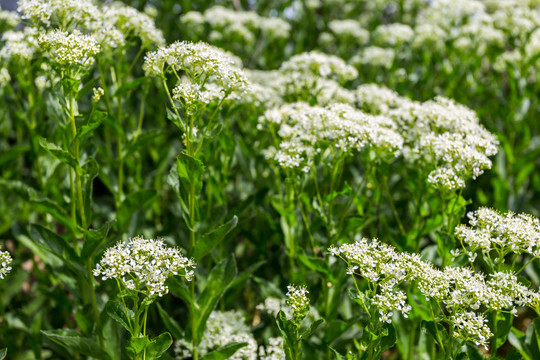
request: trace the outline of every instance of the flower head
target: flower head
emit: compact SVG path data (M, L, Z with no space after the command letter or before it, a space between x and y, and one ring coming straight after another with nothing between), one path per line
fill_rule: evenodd
M138 289L142 287L146 288L147 296L162 295L168 293L168 287L163 285L169 276L182 275L190 282L194 273L195 265L193 260L182 256L178 249L167 247L162 239L145 239L141 236L130 239L128 243L118 242L114 247L108 248L93 272L94 276L102 276L103 281L109 278L117 279L129 289Z
M55 30L40 35L39 40L40 45L51 53L53 60L59 64L66 66L72 65L91 66L94 62L94 56L100 52L100 47L96 40L93 36L81 34L78 30L74 30L73 33L69 34L60 30Z
M290 306L293 310L294 316L303 317L309 309L309 300L307 296L309 292L305 286L298 286L290 285L287 287L288 291L285 297L287 297L286 304Z
M9 253L7 252L0 251L0 279L4 279L4 276L12 269L10 265L12 261L12 259Z

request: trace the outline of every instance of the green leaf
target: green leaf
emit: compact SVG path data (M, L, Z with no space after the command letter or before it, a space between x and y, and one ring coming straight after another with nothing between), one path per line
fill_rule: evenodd
M78 237L81 233L81 229L73 223L71 218L64 209L63 207L45 196L34 189L19 181L12 181L0 179L0 186L4 187L32 205L36 211L45 214L49 214L73 232Z
M131 337L126 348L129 354L133 357L141 353L150 346L151 342L147 336L143 336L145 337Z
M441 347L442 347L446 344L445 340L447 336L447 334L446 330L443 325L437 322L431 321L424 321L423 319L422 324L422 328L426 329L427 331L432 337L437 344ZM438 334L442 338L440 340ZM441 343L442 340L442 345Z
M88 280L86 272L84 267L80 265L80 260L75 251L64 239L47 229L39 225L35 224L30 226L30 237L38 246L57 257L71 270L82 279Z
M125 139L126 138L125 133L123 128L115 119L110 116L108 116L104 119L104 123L112 129L116 134L117 135L123 139Z
M141 77L133 81L127 82L123 82L121 86L115 91L114 96L115 97L122 95L136 88L143 83L146 79L145 77Z
M202 357L201 360L224 360L229 358L233 355L240 349L248 345L245 341L244 343L232 342L209 353Z
M327 323L327 325L325 329L324 334L323 342L327 344L331 343L344 333L348 329L355 323L351 321L345 322L341 320L335 320Z
M500 348L506 341L509 333L512 326L513 319L513 315L508 313L494 312L492 316L497 316L497 324L494 335L496 340L495 345L496 349Z
M7 348L3 348L5 349L1 349L0 352L0 360L3 360L7 354Z
M471 360L483 360L484 358L480 352L479 351L477 347L470 344L467 344L467 351L468 359Z
M266 263L266 261L260 261L256 263L251 265L246 269L239 274L238 275L233 281L230 286L230 288L233 288L242 284L248 280L256 270Z
M16 146L12 146L8 148L8 150L0 154L0 167L1 167L6 164L7 164L21 155L30 150L30 147L27 145L18 145Z
M151 360L160 358L163 353L172 345L173 341L171 335L167 332L161 334L157 337L151 341L151 343L148 347L146 353L146 359Z
M336 359L337 360L345 360L345 359L338 351L331 347L328 348L333 352L333 353Z
M177 158L177 170L180 180L180 184L189 190L190 185L193 185L195 189L195 194L199 194L202 188L202 178L204 174L204 167L203 163L199 160L185 153L181 153Z
M283 337L284 343L284 348L285 356L286 360L295 360L303 358L299 349L299 341L297 333L298 331L298 325L292 321L288 319L283 311L280 311L276 319L277 324L280 331Z
M380 342L380 350L379 348L380 354L381 354L385 352L387 350L393 347L396 342L396 332L394 327L392 323L388 324L388 323L384 325L384 331L388 334L382 338Z
M205 171L203 163L199 160L185 153L181 153L177 158L177 171L180 182L180 189L182 197L187 200L190 195L190 189L193 187L194 196L199 195L202 189L204 171ZM189 215L193 217L193 214Z
M173 122L182 132L185 132L186 127L185 126L183 119L179 118L176 114L176 113L167 108L167 118Z
M508 339L510 343L521 355L524 359L528 360L532 360L532 359L526 350L525 339L525 335L519 330L513 327L512 326Z
M140 190L140 191L130 194L126 198L120 205L117 212L117 223L116 230L120 232L124 231L127 226L128 226L132 216L135 212L142 208L150 205L154 201L157 196L156 192L152 190Z
M150 342L149 338L147 336L141 337L132 337L129 342L127 348L128 353L133 357L144 352L145 350L145 359L152 360L158 359L172 344L172 339L169 333L166 332L161 334Z
M135 315L133 311L125 307L121 300L117 299L113 300L109 300L106 305L105 308L106 313L114 320L124 327L132 336L134 335L131 324L135 323L134 322Z
M166 281L166 283L172 293L177 296L181 298L184 302L190 306L194 306L194 299L192 298L190 290L186 284L181 280L177 277L169 277Z
M126 158L131 156L134 153L140 149L146 149L153 145L152 144L159 140L157 139L167 133L161 129L156 129L154 130L146 130L140 134L135 138L131 141L129 143L125 148L122 154L122 158Z
M61 162L66 164L76 170L80 174L84 173L75 157L69 152L64 150L55 144L49 142L44 138L40 137L39 142L40 146L45 149L48 153L57 159Z
M76 98L77 101L81 101L79 100L86 94L92 90L95 86L95 85L100 79L99 77L89 80L78 92Z
M540 351L538 342L536 334L536 328L539 324L539 320L537 317L533 322L527 329L525 336L525 348L527 352L532 359L540 359Z
M80 334L74 330L59 329L57 330L48 330L50 331L41 330L41 333L56 343L68 349L84 355L90 356L99 359L111 359L98 345L97 342L91 339L80 336Z
M79 141L80 144L84 143L88 138L88 137L92 136L93 131L99 127L107 116L107 113L100 111L95 111L85 124L81 125L79 129L77 130L77 134L73 140L72 143Z
M520 354L516 349L510 349L506 355L505 358L505 360L522 360L523 358Z
M229 287L231 283L237 275L237 270L236 263L233 253L230 256L220 261L211 271L208 277L207 284L197 300L197 303L199 307L194 313L197 332L195 335L197 340L203 339L202 338L208 318L218 302Z
M100 227L96 229L91 229L86 232L84 238L84 243L83 248L81 252L81 259L91 259L95 253L99 252L105 241L110 230L116 220L112 220L107 222Z
M192 256L197 262L206 255L215 247L219 245L228 233L236 227L238 223L238 219L237 216L233 216L233 218L226 223L216 228L210 232L206 234L196 243Z
M324 323L324 319L319 319L311 324L309 329L307 329L301 334L299 339L303 340L306 339L311 336L322 323Z
M304 254L306 253L301 253L298 257L301 262L307 267L311 270L315 271L325 276L328 281L333 281L333 275L329 272L327 263L326 259L322 259L314 257L309 257Z
M99 170L99 166L97 162L93 157L89 157L88 161L83 165L84 175L82 176L83 180L83 198L86 224L91 224L92 220L92 215L93 185L94 179L98 176Z
M182 338L184 333L181 327L176 320L167 313L159 303L157 303L157 306L159 314L167 330L169 330L175 338L179 339Z

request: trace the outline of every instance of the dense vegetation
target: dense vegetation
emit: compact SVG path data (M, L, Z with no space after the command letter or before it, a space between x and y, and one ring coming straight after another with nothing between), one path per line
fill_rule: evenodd
M536 0L421 0L167 1L18 0L18 12L0 12L0 359L287 359L540 359L540 219L539 131L540 3Z

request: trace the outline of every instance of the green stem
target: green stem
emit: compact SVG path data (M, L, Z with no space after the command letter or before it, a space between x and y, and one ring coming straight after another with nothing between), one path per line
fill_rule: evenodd
M383 187L383 188L389 200L390 206L394 216L399 228L400 232L403 236L406 236L406 232L401 221L396 209L394 201L389 189L387 178L386 178L382 181Z
M69 112L72 135L72 137L74 140L74 154L77 164L81 163L80 162L79 149L79 141L75 138L77 134L76 122L75 121L73 100L74 100L72 91L70 91L69 96ZM80 175L77 170L74 170L75 174L76 189L81 220L82 227L86 230L86 220L82 190L82 184L81 180Z
M303 207L299 192L296 185L295 179L291 179L292 183L293 183L293 187L299 207L306 230L308 234L308 237L311 249L312 249L313 253L315 253L314 242L312 234L310 229L310 225Z
M100 315L97 304L95 291L93 281L94 278L92 272L92 265L91 260L92 259L88 258L86 264L87 268L87 272L89 280L89 289L90 297L94 319L96 324L98 339L98 344L102 344L101 322Z
M516 275L520 273L532 262L536 259L536 257L532 257L528 262L519 269L516 273Z
M441 350L444 353L442 354L446 354L445 348L444 348L441 335L440 334L438 329L437 322L435 322L435 317L432 305L430 299L429 304L432 317L434 320L434 325L436 333L436 337L439 344L440 344Z
M362 305L364 309L370 318L371 318L371 314L368 309L366 304L365 303L361 294L362 294L359 288L356 280L354 276L354 274L350 275L352 276L355 287L358 293L360 299L362 303Z
M191 329L191 335L192 339L191 340L192 354L193 360L197 360L199 359L198 350L198 341L197 330L195 320L195 306L192 302L189 307L189 313ZM195 299L194 295L195 291L195 287L194 280L193 281L192 279L190 288L191 296L192 299Z
M143 336L146 336L147 318L147 314L149 306L145 306L143 318ZM146 349L144 349L143 354L143 360L147 359L146 358Z
M345 206L339 225L339 229L341 229L345 220L346 216L350 209L354 201L359 195L365 186L366 185L368 176L371 170L371 162L370 165L366 170L363 177L361 182L358 186L352 197L351 196ZM333 244L333 240L331 243Z

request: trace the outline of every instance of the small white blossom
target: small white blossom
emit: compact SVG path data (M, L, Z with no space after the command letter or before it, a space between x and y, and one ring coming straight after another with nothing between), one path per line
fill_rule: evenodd
M162 47L154 52L147 53L145 57L145 62L143 67L147 75L162 75L167 68L184 72L189 77L192 82L198 79L203 82L211 78L213 82L218 83L222 89L227 92L247 90L248 82L241 68L241 61L237 58L221 49L202 42L195 43L185 42L176 42L167 47Z
M148 296L162 296L168 292L168 288L164 283L169 276L180 275L185 276L187 280L191 280L194 272L195 264L193 260L183 257L178 249L167 247L162 239L145 239L141 236L130 239L127 243L120 242L107 250L93 272L94 276L101 276L104 281L110 278L120 280L128 289L137 289L144 286Z
M10 265L12 261L12 258L10 254L6 251L0 251L0 279L4 279L5 275L10 272L12 268Z
M105 90L100 87L96 88L93 88L93 95L92 99L94 102L98 102L102 96L103 96L105 92L103 91Z
M69 34L60 30L55 30L39 35L39 41L40 45L51 53L52 60L64 66L74 65L89 66L94 63L94 56L100 52L100 47L95 38L89 35L82 35L78 30L74 30L73 33Z
M476 211L468 213L470 227L465 225L458 226L455 230L456 237L469 246L474 250L479 249L488 252L492 250L496 250L500 253L505 253L509 252L518 253L529 253L536 257L540 248L540 220L528 214L516 214L512 212L502 214L495 210L482 207Z
M309 300L307 296L309 292L305 286L298 286L290 285L287 287L288 291L285 297L287 297L286 304L290 306L295 314L301 314L305 312L309 309Z
M292 57L281 65L280 72L289 73L306 74L324 78L333 78L341 82L354 79L358 76L357 70L338 57L321 53L320 52L312 51L313 52L303 53Z
M229 359L236 360L257 360L258 347L255 339L249 328L245 323L245 318L241 313L234 311L213 311L208 318L203 337L197 347L198 353L201 357L209 353L225 346L232 342L240 343L244 342L248 345L241 348L234 353ZM176 359L192 359L191 342L184 339L180 339L175 346Z

